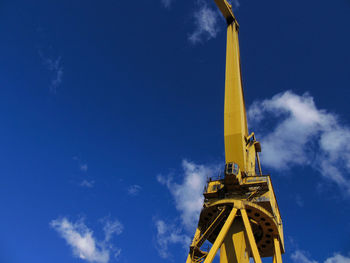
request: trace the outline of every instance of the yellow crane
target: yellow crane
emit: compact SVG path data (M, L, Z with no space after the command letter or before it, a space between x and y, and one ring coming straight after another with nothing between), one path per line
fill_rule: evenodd
M227 22L226 78L225 83L224 130L226 164L224 173L216 178L209 178L204 193L204 204L190 249L186 263L212 262L220 248L220 263L248 263L251 257L255 263L261 263L261 257L272 257L273 263L282 263L281 255L284 251L284 242L282 221L270 176L262 174L259 156L261 149L260 143L256 139L254 133L249 134L248 129L241 75L240 57L238 35L239 25L233 13L231 5L225 0L214 0ZM212 244L209 251L205 251L200 248L207 242Z

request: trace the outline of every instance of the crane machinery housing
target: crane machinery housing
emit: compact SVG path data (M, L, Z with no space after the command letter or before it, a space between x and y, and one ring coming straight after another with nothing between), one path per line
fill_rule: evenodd
M242 83L238 35L239 25L233 13L231 5L225 0L214 0L227 22L227 39L224 120L225 163L224 175L208 179L204 194L204 203L194 237L190 247L186 263L211 263L220 249L220 263L248 263L251 257L255 263L262 263L261 258L272 257L273 263L282 263L281 254L285 252L282 221L270 176L262 173L259 156L261 149L260 143L256 139L254 133L248 134L248 128ZM205 251L201 248L206 241L212 244L209 251Z

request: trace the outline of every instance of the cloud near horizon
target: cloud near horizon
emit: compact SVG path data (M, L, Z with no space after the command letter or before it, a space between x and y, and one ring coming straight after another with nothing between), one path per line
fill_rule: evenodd
M114 221L104 220L104 225L105 239L102 241L98 241L93 235L93 231L87 227L82 219L76 222L72 222L64 217L51 221L50 225L53 229L57 231L60 236L64 239L71 248L74 256L83 260L94 263L108 263L110 260L112 252L115 257L119 256L121 250L110 243L111 238L113 234L119 235L122 232L123 228L120 222L117 220Z
M248 110L248 117L250 125L256 130L257 137L261 141L262 149L261 157L262 164L277 171L286 171L296 166L309 166L350 194L350 145L344 142L350 141L350 128L342 123L338 117L334 114L322 109L318 109L312 96L307 93L302 95L298 95L290 91L277 94L270 99L254 102Z

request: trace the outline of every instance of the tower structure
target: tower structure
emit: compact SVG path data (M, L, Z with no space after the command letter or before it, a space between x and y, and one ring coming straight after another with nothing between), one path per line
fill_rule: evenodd
M270 176L262 174L259 156L261 149L260 143L256 139L254 133L249 134L248 130L241 75L240 57L238 35L239 25L233 13L231 5L225 0L214 0L227 22L227 36L226 69L224 119L224 133L226 165L223 174L215 178L209 178L204 193L204 204L201 212L197 229L190 247L186 263L195 263L200 262L211 263L220 249L220 263L249 263L249 259L253 258L255 263L261 263L261 257L272 257L273 263L282 263L281 255L284 251L283 225ZM203 251L202 247L207 242L212 244L209 251Z

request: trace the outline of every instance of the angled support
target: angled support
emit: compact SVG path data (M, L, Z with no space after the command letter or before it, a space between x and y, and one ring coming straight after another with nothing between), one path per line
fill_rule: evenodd
M196 241L200 236L201 233L199 228L197 227L193 240L191 246L193 246ZM192 263L191 256L191 251L190 251L187 258L186 263Z
M254 260L255 263L262 263L260 255L256 244L252 229L245 209L240 209L241 213L246 230L247 235L249 243Z
M237 212L237 208L233 208L228 217L220 232L215 241L209 253L204 262L205 263L211 263L215 257L215 254L216 256L218 250L222 244L233 222Z
M196 248L200 248L204 242L210 235L215 229L217 225L221 222L224 216L225 210L226 212L226 207L224 207L217 217L215 219L207 229L192 245L198 247Z
M274 251L273 262L276 263L282 263L282 259L280 247L280 243L278 237L274 237Z

